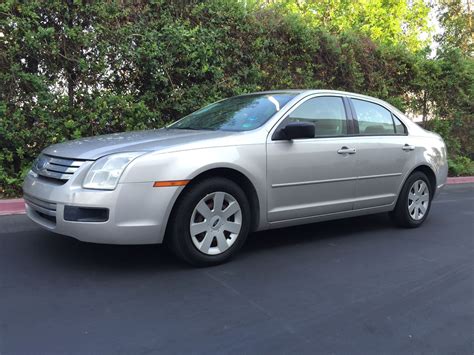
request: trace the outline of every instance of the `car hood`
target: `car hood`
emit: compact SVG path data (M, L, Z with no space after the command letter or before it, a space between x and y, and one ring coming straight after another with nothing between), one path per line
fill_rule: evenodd
M224 145L225 138L241 133L239 132L217 131L185 130L178 129L160 129L156 130L136 131L112 134L83 138L53 145L46 148L42 153L53 156L75 159L94 160L106 155L123 152L138 151L182 150L196 148L201 148L213 146Z

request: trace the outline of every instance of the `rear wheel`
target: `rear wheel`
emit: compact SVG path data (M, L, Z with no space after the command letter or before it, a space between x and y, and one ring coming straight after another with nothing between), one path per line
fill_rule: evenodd
M205 266L218 264L227 261L238 251L245 241L249 231L250 221L250 210L248 200L242 189L233 181L223 178L213 178L198 182L182 193L174 209L169 224L167 237L172 248L176 255L189 263L198 266Z
M432 188L428 179L424 173L418 171L411 174L404 184L398 199L395 209L392 213L394 219L397 224L404 227L413 228L420 226L426 219L430 210L433 193Z

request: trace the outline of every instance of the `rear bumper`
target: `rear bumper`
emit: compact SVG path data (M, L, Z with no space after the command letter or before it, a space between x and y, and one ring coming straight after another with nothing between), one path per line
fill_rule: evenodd
M153 188L153 182L119 184L115 190L111 191L85 189L71 181L59 186L43 180L32 174L28 174L23 185L27 215L35 222L46 229L59 234L70 236L79 240L88 242L110 244L147 244L162 243L164 236L167 222L172 206L182 187ZM65 220L65 206L106 209L108 214L103 221L86 222Z

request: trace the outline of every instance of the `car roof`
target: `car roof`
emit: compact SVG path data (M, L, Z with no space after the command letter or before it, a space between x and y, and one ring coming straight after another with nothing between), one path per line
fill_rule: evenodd
M250 93L242 95L261 94L267 94L282 93L305 94L315 94L326 93L342 95L358 97L365 98L373 100L381 100L374 97L369 96L357 93L337 90L323 89L288 89L286 90L270 90Z
M363 99L384 105L388 105L390 108L394 109L398 112L404 114L396 108L394 106L383 100L378 98L361 94L351 92L335 90L323 89L289 89L287 90L272 90L257 92L250 93L245 95L260 94L267 94L288 93L305 96L313 94L326 94L339 95L350 96L348 97Z

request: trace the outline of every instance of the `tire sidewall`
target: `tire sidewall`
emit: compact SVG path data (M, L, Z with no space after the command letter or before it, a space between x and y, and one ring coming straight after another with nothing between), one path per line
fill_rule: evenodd
M218 264L228 260L241 248L245 241L250 229L250 208L248 200L243 190L234 181L223 178L213 178L197 182L190 186L183 193L175 207L176 210L171 221L171 232L172 243L177 254L193 265L202 266L206 266ZM190 233L189 226L192 214L198 202L207 195L219 191L228 193L236 199L240 206L242 214L242 226L239 235L233 244L223 253L216 255L207 255L198 250L194 244Z
M399 216L408 227L417 227L421 225L427 218L429 214L431 207L434 192L432 187L427 177L424 173L418 171L410 175L406 181L403 187L400 198L397 204L396 211ZM427 210L422 219L418 220L413 219L410 214L408 208L408 202L409 192L412 186L417 180L421 180L425 182L429 190L429 202Z

